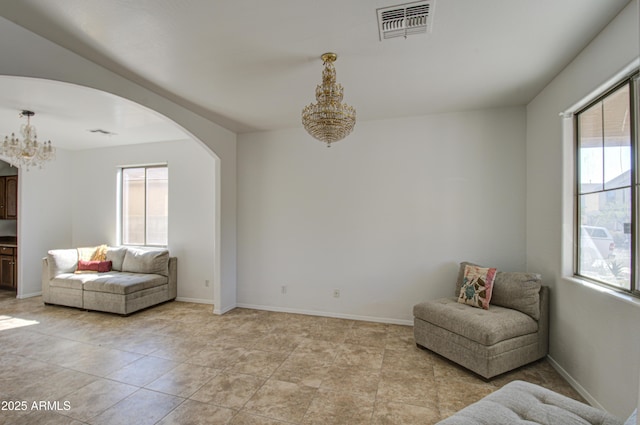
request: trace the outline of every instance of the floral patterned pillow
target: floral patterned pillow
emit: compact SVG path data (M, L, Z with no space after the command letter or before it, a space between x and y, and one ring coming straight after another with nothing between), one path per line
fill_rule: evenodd
M488 309L493 287L493 283L496 275L496 268L486 268L470 265L465 265L464 276L461 289L458 298L458 303L466 304L479 308Z

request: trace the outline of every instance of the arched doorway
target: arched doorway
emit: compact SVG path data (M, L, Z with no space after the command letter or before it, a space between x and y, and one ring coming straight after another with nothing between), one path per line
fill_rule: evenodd
M41 258L51 249L106 243L112 245L117 242L116 181L117 168L124 165L164 162L169 164L172 188L170 195L170 233L168 249L180 259L178 297L182 300L214 304L215 283L219 284L219 273L216 269L219 198L219 158L205 145L173 121L158 113L127 99L95 89L51 80L17 77L0 77L0 122L2 132L18 131L20 124L17 111L27 108L37 111L33 124L37 127L40 138L51 139L57 150L56 158L42 169L20 170L19 204L17 226L17 296L24 299L40 293Z

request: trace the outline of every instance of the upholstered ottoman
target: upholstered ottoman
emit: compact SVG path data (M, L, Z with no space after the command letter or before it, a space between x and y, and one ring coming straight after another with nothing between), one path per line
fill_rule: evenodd
M439 422L437 425L506 425L529 424L556 425L623 425L623 421L604 411L582 403L534 384L522 381L513 381L475 403L470 405L452 416ZM635 423L633 414L628 423Z

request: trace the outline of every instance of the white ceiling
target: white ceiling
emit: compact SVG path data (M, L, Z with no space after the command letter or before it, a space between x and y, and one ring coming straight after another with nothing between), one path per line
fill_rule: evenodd
M403 2L386 0L25 0L0 2L0 15L152 90L238 133L300 126L301 107L314 101L315 86L321 80L322 63L318 56L327 51L337 52L337 80L345 87L345 101L357 109L358 120L371 120L491 107L525 105L569 63L630 0L436 0L431 34L379 42L376 9ZM135 116L136 107L109 95L75 88L77 96L85 96L82 112L66 105L61 99L59 107L68 131L83 131L95 127L148 140L160 136L145 132L157 127L156 116L146 111L140 121L128 127L125 115ZM23 92L6 90L13 84L0 77L0 125L7 110L23 109ZM49 102L56 101L46 91L63 89L41 81L41 86L29 93L31 101L39 94ZM37 115L33 122L44 133L45 121ZM75 120L83 122L80 126L70 124Z
M93 89L48 80L0 76L0 134L3 140L11 131L19 135L20 126L26 123L26 117L20 117L20 110L32 110L36 113L31 119L31 124L35 126L38 133L38 140L43 141L51 140L54 146L74 150L162 141L183 140L188 138L178 126L155 112L120 97ZM90 132L97 129L108 131L110 135Z

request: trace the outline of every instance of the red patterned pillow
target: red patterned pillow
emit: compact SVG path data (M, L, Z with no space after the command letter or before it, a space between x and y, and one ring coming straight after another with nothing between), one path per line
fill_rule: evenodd
M90 260L92 261L79 260L78 263L77 271L89 271L98 272L102 273L111 271L112 267L112 261L104 261Z
M480 308L488 309L496 273L496 268L485 268L466 264L464 272L464 277L461 289L458 298L458 302Z

